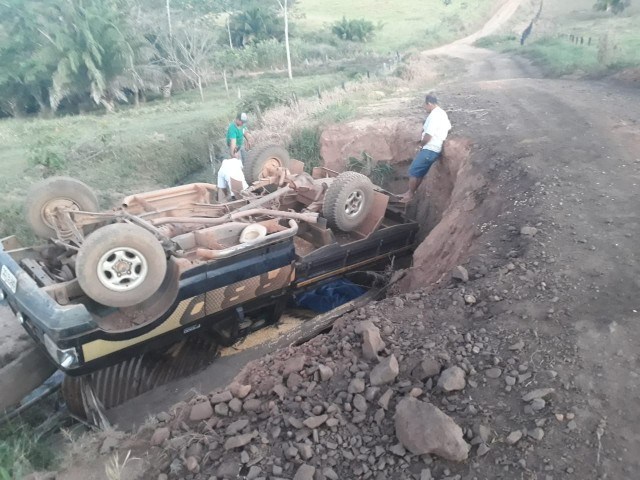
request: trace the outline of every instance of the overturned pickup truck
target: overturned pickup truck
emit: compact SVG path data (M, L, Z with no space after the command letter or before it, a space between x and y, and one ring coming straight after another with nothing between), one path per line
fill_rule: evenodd
M14 237L3 238L0 250L0 292L26 330L62 371L73 376L87 374L160 349L192 335L212 337L218 343L231 343L249 327L276 321L294 294L356 270L365 270L411 253L419 226L405 217L401 205L394 206L391 194L376 186L363 174L315 168L312 174L304 173L302 162L291 159L281 147L269 146L253 152L244 168L250 187L242 192L232 186L236 199L222 203L216 202L216 186L197 183L127 196L118 209L100 212L95 194L83 182L67 177L52 177L34 186L27 196L26 219L37 236L47 240L46 245L23 248Z

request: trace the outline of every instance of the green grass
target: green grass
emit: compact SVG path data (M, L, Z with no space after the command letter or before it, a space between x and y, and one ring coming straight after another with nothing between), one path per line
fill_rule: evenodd
M332 104L325 109L313 115L313 119L319 124L327 124L344 122L353 118L357 112L357 106L356 104L358 99L355 98L350 101L344 101Z
M288 150L293 158L302 160L305 164L305 170L311 173L313 168L321 165L320 142L321 131L319 125L314 125L300 128L292 133L290 142L288 146Z
M371 43L371 47L378 52L389 52L411 48L423 48L436 45L460 37L477 29L490 15L497 4L495 0L469 0L463 1L455 0L448 6L441 0L407 0L399 2L384 0L297 0L295 8L297 13L303 15L297 22L301 30L330 30L332 24L344 16L349 19L364 18L382 26Z
M577 73L592 76L605 75L624 68L640 66L640 6L636 5L618 16L591 10L592 2L569 2L545 4L540 21L535 24L531 36L522 47L519 43L520 35L506 34L480 39L475 45L501 51L519 54L531 59L549 75L556 76ZM520 20L532 19L533 13L520 14ZM570 36L582 38L584 43L571 42Z
M17 234L22 238L29 238L28 229L23 220L22 206L28 186L43 177L58 174L71 175L85 182L97 191L103 207L111 207L121 197L134 191L179 183L208 164L210 143L214 145L216 153L221 154L227 124L235 115L239 101L237 97L238 88L243 98L250 95L255 85L269 80L301 97L339 85L346 78L342 74L335 72L330 74L295 77L291 83L284 77L271 74L253 78L229 79L231 91L228 98L222 84L209 86L205 91L205 102L201 102L197 92L191 91L176 96L168 102L158 100L137 108L129 107L112 114L77 115L51 119L0 119L0 143L4 146L0 151L0 235ZM58 158L60 162L49 162L50 158Z
M517 53L529 58L541 66L550 76L558 76L573 73L577 71L594 72L600 69L597 57L597 47L589 48L582 47L562 38L543 38L527 44L523 47L519 44L519 38L512 35L487 37L476 42L478 47L490 48L505 52Z
M37 470L47 470L55 466L57 459L51 436L41 436L35 430L38 421L31 418L25 421L14 420L0 429L0 480L9 480L22 477L32 471ZM45 420L41 417L39 421Z

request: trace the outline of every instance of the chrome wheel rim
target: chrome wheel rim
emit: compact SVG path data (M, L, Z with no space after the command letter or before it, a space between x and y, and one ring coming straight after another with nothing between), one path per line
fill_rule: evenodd
M364 203L364 195L363 191L358 189L351 192L347 197L344 208L345 212L348 217L353 217L358 215L362 211Z
M103 286L112 291L121 292L134 289L142 284L148 275L148 264L146 258L138 250L128 247L118 247L110 250L101 256L97 266L97 275L99 280Z

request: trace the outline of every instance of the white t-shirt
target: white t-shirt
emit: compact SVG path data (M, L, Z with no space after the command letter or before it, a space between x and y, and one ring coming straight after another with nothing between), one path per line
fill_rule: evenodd
M447 137L449 131L452 127L447 114L443 109L438 106L436 106L428 116L423 126L423 130L422 139L426 134L431 135L431 139L423 148L439 153L441 152L443 144Z
M217 174L217 187L231 190L231 184L230 179L232 178L242 182L242 190L249 188L244 175L242 160L237 158L224 159Z

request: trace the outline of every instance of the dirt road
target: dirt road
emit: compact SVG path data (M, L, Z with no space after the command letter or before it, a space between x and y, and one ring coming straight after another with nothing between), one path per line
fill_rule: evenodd
M606 83L530 78L536 71L524 62L463 45L450 47L446 52L467 62L467 74L440 89L446 107L452 110L457 132L472 139L478 148L475 166L496 182L506 200L514 200L494 222L493 238L483 239L497 258L508 258L514 236L504 226L535 225L539 231L528 248L545 267L544 276L536 279L541 296L509 302L513 320L503 324L523 326L522 317L526 316L526 327L550 338L562 335L562 343L540 344L539 348L557 357L558 376L565 379L566 392L583 422L579 433L570 430L556 447L573 459L571 470L585 478L637 478L640 473L640 405L638 399L640 366L640 254L637 241L640 231L640 91L616 87ZM599 453L596 432L601 419L607 419ZM544 298L544 291L552 291L551 299ZM522 184L518 184L517 170L521 172ZM506 176L510 182L499 182Z

